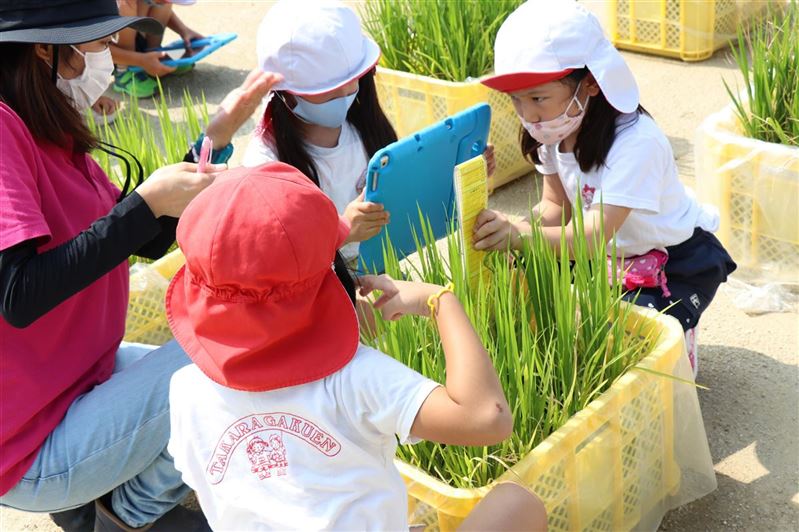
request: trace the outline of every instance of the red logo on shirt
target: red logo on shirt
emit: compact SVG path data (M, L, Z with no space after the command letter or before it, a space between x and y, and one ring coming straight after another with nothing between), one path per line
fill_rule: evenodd
M261 437L257 435L250 439L246 449L248 458L251 464L251 472L257 476L260 481L271 476L273 468L277 470L277 475L282 476L286 474L286 469L288 465L286 454L286 450L283 444L282 437L280 432L273 432L268 437L268 441L264 441Z
M584 185L582 189L582 194L581 192L583 203L583 209L588 210L592 204L593 199L596 189L595 187L589 187L588 185Z
M223 481L232 454L241 443L247 442L246 450L251 466L251 471L261 479L270 477L273 469L277 469L278 476L285 474L288 463L283 438L284 433L301 439L328 457L334 457L341 451L341 445L334 437L310 421L292 414L278 412L247 415L231 424L220 437L206 470L212 485Z

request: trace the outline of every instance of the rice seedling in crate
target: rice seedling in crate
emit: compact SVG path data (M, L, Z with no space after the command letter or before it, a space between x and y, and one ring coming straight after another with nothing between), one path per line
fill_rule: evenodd
M730 106L706 118L698 129L695 145L697 174L703 176L696 184L698 199L719 207L720 223L717 235L739 265L735 275L757 283L779 282L799 286L799 226L796 222L796 206L799 201L799 2L792 0L780 9L771 6L765 23L739 32L733 55L743 79L743 85L725 84L731 100Z
M493 0L489 2L478 0L372 0L363 5L364 25L383 51L382 65L388 68L448 81L462 81L484 75L493 69L493 45L496 34L505 18L521 4L523 0Z
M520 252L487 254L484 265L490 273L470 289L461 261L459 238L453 231L447 239L447 252L436 246L430 227L422 218L422 234L416 236L418 258L401 264L389 243L386 247L386 272L395 277L405 277L442 284L453 280L456 292L493 360L514 416L514 434L502 444L488 447L458 447L425 442L412 446L400 446L398 457L457 488L486 487L609 387L615 380L647 354L655 340L650 336L625 331L631 306L622 302L619 283L609 284L605 265L606 243L578 239L570 250L562 233L559 254L554 251L538 228ZM384 321L377 312L375 336L364 340L438 382L445 382L444 356L435 325L425 318L409 317L393 322ZM582 231L581 209L576 209L576 234ZM599 257L600 267L592 266L592 257Z
M758 140L792 146L799 146L799 2L792 0L784 10L770 6L767 22L747 29L739 28L737 42L733 47L733 56L744 78L744 89L741 95L733 91L725 81L725 87L732 101L737 116L747 136Z
M375 80L382 108L401 138L480 102L488 102L492 108L492 123L490 141L494 144L497 168L489 183L489 193L497 187L532 171L532 167L523 158L519 149L520 124L509 97L482 85L477 79L493 70L493 46L496 34L505 19L523 0L370 0L362 4L361 15L364 26L381 48L382 56Z

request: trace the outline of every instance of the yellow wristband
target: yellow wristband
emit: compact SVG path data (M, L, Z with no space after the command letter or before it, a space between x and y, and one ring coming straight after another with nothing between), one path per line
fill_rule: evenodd
M439 298L444 294L448 292L454 293L454 284L452 282L448 283L448 284L435 294L431 295L427 300L427 304L430 310L430 315L434 320L437 313L438 305Z

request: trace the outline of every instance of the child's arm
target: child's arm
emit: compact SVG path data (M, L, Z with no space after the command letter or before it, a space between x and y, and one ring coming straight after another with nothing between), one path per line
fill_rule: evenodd
M560 228L563 220L567 222L571 219L571 208L560 179L557 174L544 175L542 196L540 202L533 207L530 217L513 216L497 211L486 209L479 214L475 224L473 240L475 249L496 250L519 249L521 245L521 238L532 234L531 219L540 220L541 225Z
M533 219L540 219L541 225L545 227L560 227L565 219L566 224L571 220L571 206L558 174L549 174L543 176L543 187L541 201L533 208L532 213Z
M530 218L514 217L500 212L486 209L478 215L473 240L475 249L504 251L510 249L521 250L523 238L532 234ZM569 222L571 218L571 207L557 173L544 176L544 188L541 201L532 209L532 216L540 216L543 233L555 250L560 250L561 240L561 227L562 219L566 221L565 239L571 249L575 236L574 224ZM594 205L583 216L584 236L590 242L599 235L600 225L604 228L604 239L609 241L618 230L631 212L630 208L611 205Z
M168 56L165 52L137 52L131 49L127 49L118 45L111 44L110 47L114 63L118 65L136 66L140 67L148 74L155 77L163 76L172 72L176 69L163 63L160 61Z
M169 29L171 29L180 36L183 41L187 51L189 51L189 55L191 55L191 40L200 39L204 37L203 35L191 29L184 23L182 21L173 10L167 25Z
M436 388L426 399L419 410L410 431L412 436L442 443L457 445L490 445L500 442L510 435L513 425L512 414L505 398L494 367L461 304L452 292L444 292L438 299L435 319L439 329L446 360L446 382L444 387ZM442 290L437 285L396 281L385 275L378 277L368 275L360 278L362 296L373 290L381 290L384 294L374 303L386 319L396 319L407 314L429 316L428 298Z
M283 80L283 75L263 71L256 66L241 85L227 94L220 104L216 113L206 128L206 135L212 139L214 146L220 149L228 145L236 133L256 111L263 100L275 84Z
M589 253L592 248L591 244L598 236L607 241L611 240L631 212L630 208L608 205L601 206L595 205L583 216L584 236L589 243ZM542 227L544 234L552 247L558 252L561 248L561 227ZM565 227L565 239L571 254L574 238L578 234L572 222ZM600 235L600 228L604 228L604 235Z

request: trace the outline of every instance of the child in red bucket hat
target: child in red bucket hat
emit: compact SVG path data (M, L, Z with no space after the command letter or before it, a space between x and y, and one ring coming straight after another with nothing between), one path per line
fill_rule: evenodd
M187 262L171 282L167 295L167 315L174 335L194 363L176 372L170 384L171 437L168 449L185 482L194 489L211 526L217 530L290 529L407 530L407 495L403 481L392 462L397 444L423 438L448 444L489 445L507 438L512 428L512 417L492 363L455 295L448 289L428 284L395 281L387 276L366 276L361 282L362 295L380 289L382 295L375 304L391 320L406 314L428 315L433 308L447 358L447 386L432 381L377 350L361 345L353 300L332 269L333 258L350 228L340 220L333 202L298 170L277 161L252 169L240 168L223 175L189 205L180 220L176 234ZM501 503L536 509L538 520L543 514L539 501L527 492L506 495ZM487 501L481 515L497 513L497 502Z

